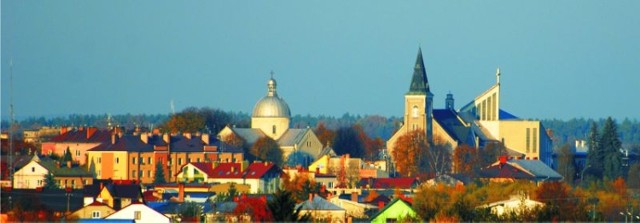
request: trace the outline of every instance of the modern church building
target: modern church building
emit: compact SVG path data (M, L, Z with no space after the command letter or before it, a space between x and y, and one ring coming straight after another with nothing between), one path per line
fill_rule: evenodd
M487 90L459 109L455 110L453 94L447 94L445 101L445 109L433 109L433 103L434 95L431 93L421 50L419 49L409 90L405 95L404 122L402 126L387 142L387 154L393 154L395 143L400 136L417 129L425 131L427 139L432 141L434 137L440 137L451 145L451 148L455 148L459 145L464 144L481 149L492 143L502 143L506 148L509 155L513 157L525 159L539 159L548 165L552 166L552 141L540 121L521 119L507 112L501 108L500 97L500 70L496 71L496 83Z

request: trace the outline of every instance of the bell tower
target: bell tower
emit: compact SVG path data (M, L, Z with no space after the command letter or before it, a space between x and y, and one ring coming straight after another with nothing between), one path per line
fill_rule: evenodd
M405 107L404 124L407 132L419 129L426 131L426 136L430 141L432 137L432 114L433 106L432 108L433 95L430 91L430 89L423 60L421 49L419 49L410 86L409 92L405 93Z

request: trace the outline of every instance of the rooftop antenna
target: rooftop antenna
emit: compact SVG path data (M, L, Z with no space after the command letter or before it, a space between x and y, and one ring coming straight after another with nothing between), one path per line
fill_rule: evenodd
M9 165L10 171L9 175L11 184L12 187L13 185L14 167L13 146L13 141L14 115L13 94L13 59L11 58L9 62L10 76L10 91L9 89L10 97L10 112L9 133Z

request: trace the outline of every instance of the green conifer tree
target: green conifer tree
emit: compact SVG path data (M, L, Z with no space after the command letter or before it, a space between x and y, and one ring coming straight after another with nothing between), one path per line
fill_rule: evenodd
M612 180L617 178L623 176L622 163L622 153L620 152L621 146L621 142L618 136L617 130L617 126L611 117L608 117L603 126L602 133L600 140L600 146L603 153L604 162L603 169L603 177Z
M604 156L601 149L600 144L600 138L598 129L596 123L592 122L587 141L589 149L588 150L586 166L583 168L587 168L585 173L589 175L589 179L601 179L604 166L603 162Z
M154 177L154 184L161 184L166 183L164 171L163 167L161 162L156 162L156 169Z

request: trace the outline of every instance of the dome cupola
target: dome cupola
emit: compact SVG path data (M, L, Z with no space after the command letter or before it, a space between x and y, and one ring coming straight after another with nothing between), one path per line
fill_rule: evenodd
M273 72L271 77L268 81L267 85L268 89L267 95L258 101L254 107L252 117L283 117L290 118L290 110L288 104L281 98L277 94L276 88L277 86L276 80L273 77Z

